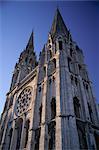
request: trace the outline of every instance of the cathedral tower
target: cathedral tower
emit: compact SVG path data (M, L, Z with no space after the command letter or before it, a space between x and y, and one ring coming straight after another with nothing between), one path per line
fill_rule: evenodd
M49 33L47 42L41 52L39 57L39 61L36 60L36 55L34 51L33 36L33 31L26 48L21 54L18 62L15 66L14 74L13 75L10 89L8 93L4 109L1 117L0 126L0 138L1 150L67 150L94 149L99 150L99 121L98 114L96 108L96 104L95 99L93 95L91 81L90 82L84 59L83 52L73 40L70 32L67 28L60 13L57 8L54 18L51 29Z

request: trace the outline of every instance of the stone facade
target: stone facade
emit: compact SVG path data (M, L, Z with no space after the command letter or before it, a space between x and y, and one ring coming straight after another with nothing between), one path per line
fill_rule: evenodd
M98 113L96 107L96 103L93 95L91 82L89 79L88 74L84 60L83 52L82 51L73 40L71 35L66 26L58 9L57 9L49 35L48 40L40 54L38 63L36 59L36 55L34 51L33 36L33 31L25 50L21 54L18 63L16 63L9 92L8 91L5 106L3 112L1 116L0 125L0 149L3 150L78 150L82 149L97 150L99 149L99 122Z

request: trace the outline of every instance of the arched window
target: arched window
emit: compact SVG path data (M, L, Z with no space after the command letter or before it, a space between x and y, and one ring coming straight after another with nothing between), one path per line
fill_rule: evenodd
M55 69L56 67L56 59L53 59L54 67Z
M5 104L3 112L5 112L7 110L8 102L9 99L7 97Z
M51 48L51 44L49 44L49 48Z
M29 63L31 66L33 63L33 62L32 58L30 58Z
M78 63L79 74L82 75L81 71L82 69L81 65L79 64Z
M39 150L39 146L40 134L40 130L42 129L38 128L40 129L36 129L35 132L35 145L34 150Z
M73 101L74 103L74 108L75 116L78 118L80 118L80 105L79 101L77 97L74 97Z
M56 115L56 99L54 98L52 98L51 105L51 119L54 119Z
M88 93L88 88L89 88L87 84L86 83L86 86L85 86Z
M71 60L68 56L68 67L70 73L71 71Z
M59 50L62 50L63 48L62 41L59 41Z
M25 136L26 134L25 139L25 143L24 148L26 148L28 141L29 129L30 122L31 121L27 120L25 126L26 131Z
M73 85L74 84L74 80L72 75L70 76L71 80L71 84Z
M13 129L11 128L9 132L9 141L8 150L10 150L11 141L12 137Z
M86 136L85 132L86 134L84 124L80 123L81 122L76 122L77 126L78 133L80 146L80 149L85 150L86 150L88 149L87 144Z
M70 47L70 55L72 58L73 54L73 51Z
M46 75L46 66L44 66L43 70L44 68L44 78Z
M39 88L39 92L41 92L41 85Z
M13 98L14 98L13 94L10 98L9 108L10 107L11 107L13 103Z
M75 83L77 87L78 84L78 80L75 76Z
M90 119L91 122L93 122L93 118L92 109L89 103L88 102L88 107Z
M42 116L42 103L39 109L39 126L41 124Z
M55 55L57 51L56 41L55 44Z
M52 58L52 54L51 50L49 50L49 54L50 58Z
M27 64L28 58L27 56L25 59L25 63Z
M18 121L16 123L17 136L17 137L16 150L18 150L20 147L21 136L22 128L23 120L22 119L18 119Z
M56 122L54 121L55 122L51 122L48 126L48 150L54 150L55 148L55 134L56 126Z

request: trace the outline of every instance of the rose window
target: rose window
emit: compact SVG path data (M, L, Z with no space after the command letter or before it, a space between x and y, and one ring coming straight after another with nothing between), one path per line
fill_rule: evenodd
M29 86L28 88L24 89L19 96L17 100L16 107L16 115L20 116L18 115L20 115L27 110L30 104L32 96L32 90Z

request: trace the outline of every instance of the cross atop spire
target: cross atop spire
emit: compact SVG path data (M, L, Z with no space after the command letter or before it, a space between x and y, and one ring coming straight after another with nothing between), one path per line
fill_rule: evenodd
M52 37L57 33L66 33L67 32L67 28L60 13L59 9L57 7L56 11L52 25L50 33L51 33Z

